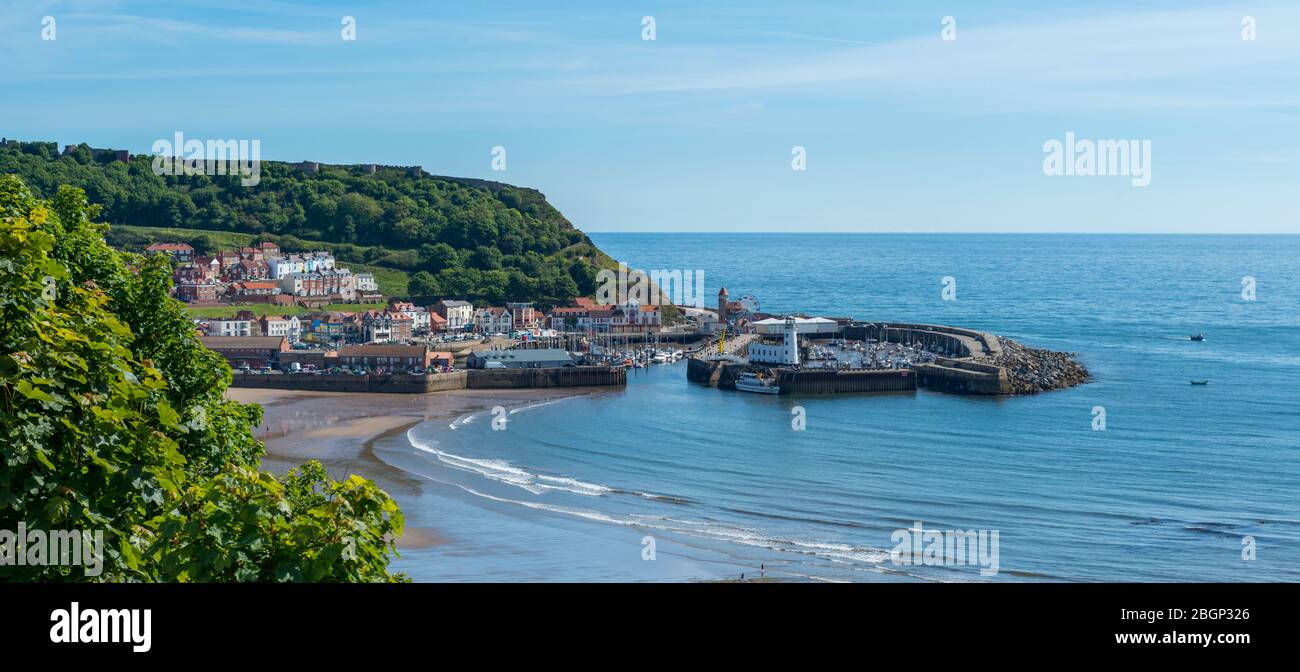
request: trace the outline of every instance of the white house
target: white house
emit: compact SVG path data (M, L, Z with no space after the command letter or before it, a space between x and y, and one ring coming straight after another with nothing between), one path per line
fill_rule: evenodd
M370 292L378 292L379 290L377 282L372 273L357 273L355 276L355 288L357 292L367 293Z
M263 336L284 336L291 342L297 342L301 335L301 323L298 317L294 315L276 316L269 315L261 318Z
M271 277L276 280L280 280L285 278L292 274L306 272L304 259L298 255L288 255L286 256L274 256L267 259L266 262L270 270Z
M418 333L427 333L431 327L431 314L427 308L418 306L408 302L397 302L392 304L389 308L390 312L400 312L413 320L412 329Z
M440 300L435 306L435 310L447 320L447 330L462 330L472 325L474 314L473 305L467 301L453 300Z
M496 333L510 333L514 327L513 314L510 309L499 307L489 307L475 311L473 322L474 331L487 334Z
M254 328L255 320L234 318L228 319L219 318L208 321L207 336L239 336L246 337L254 335Z

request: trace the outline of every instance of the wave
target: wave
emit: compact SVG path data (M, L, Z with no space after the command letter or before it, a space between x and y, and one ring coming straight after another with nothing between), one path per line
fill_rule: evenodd
M520 506L535 510L565 515L606 524L655 530L767 549L774 551L807 555L837 563L858 563L877 564L888 560L889 554L884 550L839 543L831 543L767 536L757 530L709 521L695 521L643 514L629 514L623 517L600 511L503 497L484 492L463 484L448 483L470 494L495 502ZM447 483L424 474L418 474L431 480Z
M516 466L505 460L472 458L442 451L416 438L412 430L408 430L407 435L408 442L417 449L435 456L440 462L457 469L477 474L494 481L518 487L534 494L541 494L547 491L562 491L580 495L598 496L616 492L616 489L602 485L583 482L576 479L532 473Z

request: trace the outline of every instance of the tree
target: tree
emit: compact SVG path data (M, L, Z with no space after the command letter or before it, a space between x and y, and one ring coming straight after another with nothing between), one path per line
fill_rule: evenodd
M192 237L189 243L193 248L196 255L208 256L220 250L220 246L216 242L213 237L207 234L202 234Z
M426 271L420 271L411 275L409 282L409 291L412 296L421 297L433 297L442 295L443 291L436 277Z
M308 464L282 480L255 468L263 448L251 435L262 409L223 399L232 374L222 359L202 347L178 303L166 296L169 287L163 261L116 253L102 241L102 226L90 223L95 211L79 190L62 189L51 203L35 198L18 178L0 176L0 351L0 461L0 530L15 530L21 522L29 529L102 532L102 573L80 565L0 564L0 579L57 581L389 581L404 578L387 571L394 539L402 530L402 515L393 500L365 479L330 480L318 465Z
M366 263L407 272L426 271L438 277L449 268L458 276L449 283L464 288L467 296L485 297L498 291L491 270L517 271L533 278L536 292L512 297L544 304L564 292L543 294L542 270L549 267L566 268L581 292L590 294L590 280L572 272L572 264L581 261L595 267L613 263L536 191L381 168L375 173L324 165L319 173L300 171L280 162L263 161L263 179L256 189L243 189L237 176L171 176L154 174L149 156L136 157L128 165L92 155L88 148L75 147L68 157L60 157L58 147L48 143L19 143L0 147L0 173L22 176L36 196L52 200L61 184L79 187L103 207L102 221L120 225L197 229L207 231L278 235L285 250L320 249L331 251L343 262ZM151 241L187 240L203 255L206 242L191 235L149 234ZM133 250L139 244L117 230L111 240Z

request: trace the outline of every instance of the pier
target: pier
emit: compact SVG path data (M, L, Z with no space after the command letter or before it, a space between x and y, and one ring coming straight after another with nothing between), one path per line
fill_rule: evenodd
M806 361L801 357L782 361L749 360L748 347L756 337L748 334L728 340L728 357L705 349L688 360L687 381L727 389L735 389L736 378L743 372L757 373L778 385L781 394L818 394L899 391L930 389L952 394L1001 395L1028 393L1077 384L1087 379L1086 370L1070 362L1078 371L1067 370L1068 355L1030 349L1008 340L1006 344L1014 350L1005 352L1002 339L991 333L944 325L886 322L844 324L834 333L823 333L798 339L805 343L838 339L903 346L906 352L925 355L918 361L907 360L906 366L872 368L860 357L837 361ZM1063 373L1059 378L1033 375L1044 369ZM835 349L824 346L810 346L802 349L824 353ZM771 344L763 352L770 357Z

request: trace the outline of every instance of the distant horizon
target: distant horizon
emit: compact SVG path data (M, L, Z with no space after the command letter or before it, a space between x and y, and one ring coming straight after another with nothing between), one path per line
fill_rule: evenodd
M1004 0L952 7L885 1L866 8L818 0L794 8L766 0L708 6L673 0L632 8L585 0L548 8L519 0L432 8L394 0L366 2L171 4L158 0L124 0L103 5L16 0L0 8L0 57L12 65L1 72L0 129L8 136L140 150L179 131L192 138L255 139L275 161L422 166L429 174L500 182L538 190L581 230L800 232L797 222L817 222L821 232L1300 234L1300 203L1291 197L1300 181L1300 6L1282 0L1157 2L1139 9L1122 0L1078 4Z
M604 231L581 229L586 234L635 235L651 234L658 235L735 235L739 236L760 235L949 235L972 236L1135 236L1162 237L1297 237L1300 233L1272 232L1261 233L1245 232L1113 232L1079 231L1046 232L1036 231L859 231L718 231L635 230Z

